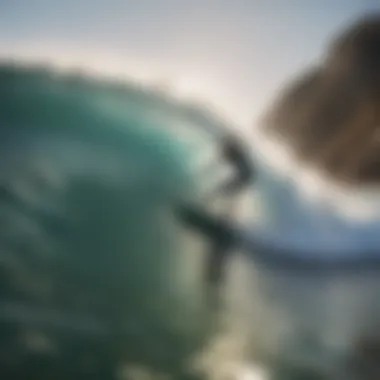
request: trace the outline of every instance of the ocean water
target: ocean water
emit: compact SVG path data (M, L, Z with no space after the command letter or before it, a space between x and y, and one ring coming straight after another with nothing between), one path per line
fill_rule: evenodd
M5 379L14 377L72 379L98 374L128 379L160 378L166 374L177 380L202 373L201 378L217 379L245 371L248 358L247 334L237 305L249 305L246 301L238 302L241 296L252 299L252 293L246 294L241 274L227 281L219 296L220 308L213 307L203 282L204 260L210 244L180 224L173 211L179 202L194 202L218 213L225 213L225 205L211 202L203 196L231 174L219 157L218 142L226 125L202 105L184 104L157 90L142 87L135 83L123 83L71 73L58 73L39 66L31 67L3 63L0 67L0 172L1 184L0 223L3 227L0 233L1 254L0 287L1 352L11 352L10 358L0 353L0 372ZM235 264L239 273L247 268L239 258Z
M207 197L213 189L232 174L220 156L219 140L226 125L212 112L201 105L185 104L156 89L70 73L58 74L43 67L22 67L6 64L0 66L0 195L0 321L0 373L5 379L25 375L36 378L74 379L102 373L105 378L117 375L119 379L190 379L223 380L227 378L265 380L277 354L288 362L327 369L332 361L348 357L358 337L377 331L380 314L378 276L312 276L257 266L252 252L234 252L220 290L211 297L203 280L206 254L210 248L209 242L183 226L172 212L180 202L193 202L214 213L224 215L232 210L234 220L269 241L306 247L313 241L313 247L331 247L330 236L353 237L346 229L339 234L299 202L286 182L260 174L260 183L232 203ZM352 241L342 239L337 243L346 248Z

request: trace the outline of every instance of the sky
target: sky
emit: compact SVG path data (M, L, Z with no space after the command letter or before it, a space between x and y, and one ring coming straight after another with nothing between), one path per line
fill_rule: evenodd
M290 77L319 57L324 46L332 34L348 21L358 15L380 7L379 0L150 0L0 0L0 57L11 57L52 62L57 65L86 67L107 73L124 75L165 86L179 96L203 98L218 107L224 115L232 119L243 128L250 128L281 85Z
M325 45L333 34L345 24L359 15L375 9L380 10L380 0L0 0L0 58L17 58L49 61L57 65L86 67L113 74L121 74L168 87L178 96L201 98L213 103L220 109L222 114L230 118L243 129L252 128L258 116L286 80L319 58ZM251 373L246 379L257 379Z

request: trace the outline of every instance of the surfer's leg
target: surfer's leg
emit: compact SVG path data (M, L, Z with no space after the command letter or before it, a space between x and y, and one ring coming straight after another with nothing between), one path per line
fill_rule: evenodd
M207 284L214 285L218 285L224 277L224 274L228 256L231 248L231 242L226 239L221 239L221 240L214 242L211 249L208 253L206 265L206 270L205 277Z

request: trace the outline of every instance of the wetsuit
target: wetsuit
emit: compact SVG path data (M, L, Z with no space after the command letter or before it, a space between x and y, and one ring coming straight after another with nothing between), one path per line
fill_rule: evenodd
M236 169L236 174L234 178L223 185L218 190L218 194L232 197L231 202L235 201L234 195L244 190L254 177L254 172L252 163L244 148L238 139L234 136L228 136L222 148L223 157ZM233 245L231 239L227 236L222 235L213 241L207 259L205 279L208 284L213 285L218 285L223 278L225 267ZM228 214L230 214L230 210L228 210Z
M219 192L224 195L232 195L238 192L243 190L254 177L254 169L252 163L248 154L247 153L245 148L238 138L234 136L229 136L225 141L222 147L222 156L228 163L234 167L236 173L234 178L225 184L220 187Z

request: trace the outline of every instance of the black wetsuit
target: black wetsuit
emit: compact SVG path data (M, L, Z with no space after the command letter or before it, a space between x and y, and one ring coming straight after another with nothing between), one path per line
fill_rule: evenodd
M223 194L228 195L232 195L244 189L254 178L254 169L251 161L245 149L242 145L239 140L234 137L230 137L225 141L223 148L223 156L236 170L236 174L235 178L224 185L220 190Z
M240 142L235 136L232 136L227 139L222 148L224 158L237 170L234 178L223 185L218 190L219 195L230 196L233 203L234 199L234 195L244 190L254 178L254 169L249 156ZM208 284L213 285L218 285L224 276L225 267L233 246L233 242L230 237L222 235L213 241L207 259L205 279Z
M219 285L224 276L225 267L232 250L235 244L235 240L231 234L231 229L226 227L231 222L231 216L229 210L225 216L213 216L204 210L189 207L181 210L181 218L190 227L207 236L210 240L211 246L206 258L205 273L205 282L213 287ZM235 136L230 136L225 141L222 147L222 153L224 160L235 168L235 176L227 182L218 187L213 193L213 197L226 196L232 203L236 200L235 195L244 190L255 177L254 168L249 156L240 142Z
M254 178L255 174L253 165L242 143L234 136L228 136L225 140L222 149L222 153L223 159L229 163L235 170L235 176L227 182L218 187L214 193L215 197L225 197L232 202L236 201L235 195L244 190ZM225 267L234 244L229 236L227 236L220 231L215 234L208 234L211 239L211 246L207 257L205 279L206 283L212 286L218 285L224 276ZM227 211L226 219L231 219L230 210ZM197 216L202 219L201 215Z

